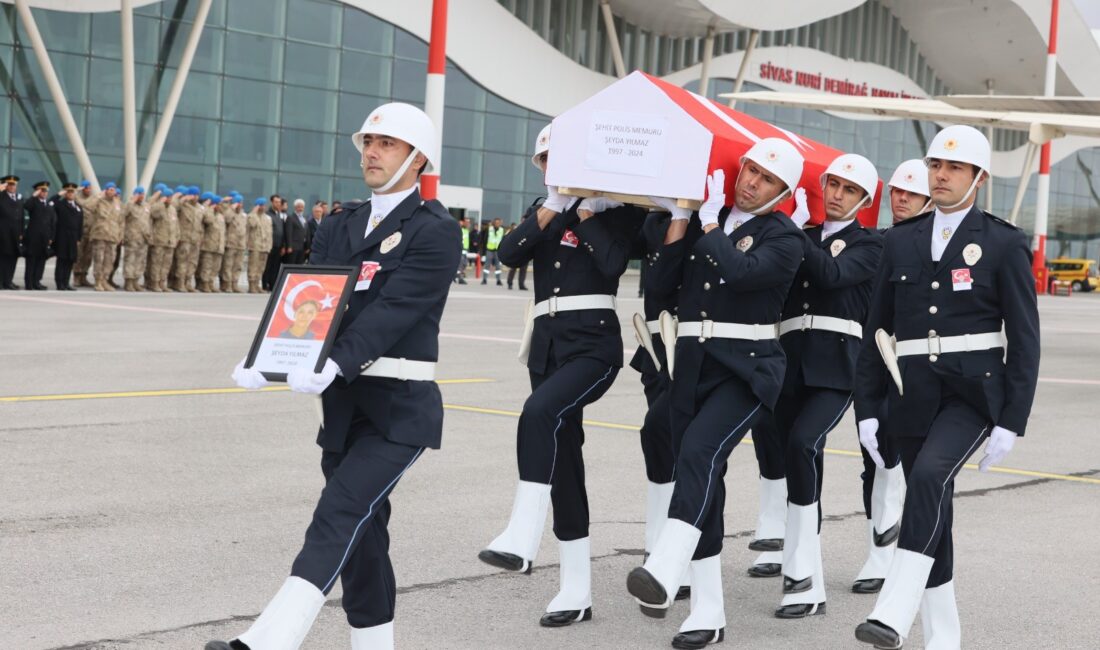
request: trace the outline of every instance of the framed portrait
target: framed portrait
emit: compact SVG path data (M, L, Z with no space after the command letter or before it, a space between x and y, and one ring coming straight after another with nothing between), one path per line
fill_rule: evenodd
M258 369L269 381L285 381L288 371L307 366L314 372L320 372L329 354L341 321L360 271L353 267L298 265L283 265L274 286L246 360L245 367Z

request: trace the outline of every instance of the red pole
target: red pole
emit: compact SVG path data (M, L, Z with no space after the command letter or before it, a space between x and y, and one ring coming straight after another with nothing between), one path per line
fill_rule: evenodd
M423 174L420 179L421 195L425 200L436 199L438 195L439 178L441 164L439 158L441 157L445 83L447 14L448 6L447 0L433 0L433 5L428 59L425 104L425 111L435 124L438 138L435 169L430 173Z
M1033 273L1036 279L1036 289L1039 294L1047 293L1047 271L1045 265L1049 207L1050 169L1051 145L1049 141L1041 145L1037 193L1036 218L1033 245ZM1057 45L1059 6L1059 0L1052 0L1046 67L1044 85L1044 96L1052 98L1055 94L1055 87L1057 68Z

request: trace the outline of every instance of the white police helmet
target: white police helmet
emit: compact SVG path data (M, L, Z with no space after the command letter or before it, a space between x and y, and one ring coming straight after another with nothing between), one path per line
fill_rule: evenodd
M876 169L871 161L858 154L846 153L835 158L820 177L820 181L822 189L826 187L827 177L831 175L848 181L855 184L865 191L865 196L846 214L842 220L846 220L864 206L873 203L876 193L879 179Z
M929 197L930 191L928 185L928 171L924 161L920 159L911 159L903 162L896 168L887 186Z
M930 159L939 159L975 165L988 174L991 166L991 146L985 135L976 128L965 125L953 125L945 128L936 135L930 145L924 160L926 166Z
M352 135L352 140L357 149L362 153L364 136L369 135L387 136L399 139L409 144L414 149L406 163L410 164L418 151L427 158L426 174L434 171L438 158L438 141L436 129L430 117L421 109L406 103L395 102L382 105L373 110L364 122L359 132ZM394 175L398 177L402 175L407 166Z
M551 125L546 125L539 133L536 139L534 155L533 153L531 160L536 167L539 167L538 159L540 155L548 151L550 147L550 141Z
M797 187L802 175L804 160L802 156L794 146L783 138L769 137L758 141L741 157L740 162L743 170L746 159L750 160L775 176L786 185L786 191L781 193L771 201L755 210L754 214L763 214L786 197L788 193L792 194Z

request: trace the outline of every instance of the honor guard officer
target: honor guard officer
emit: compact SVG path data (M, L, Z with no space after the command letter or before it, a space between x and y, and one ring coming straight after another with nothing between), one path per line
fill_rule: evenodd
M851 403L856 362L875 273L881 253L881 236L875 231L863 228L855 217L859 210L873 203L879 180L873 163L857 154L843 154L830 163L820 179L826 219L822 225L804 230L802 262L783 309L783 317L779 327L780 341L788 360L781 394L773 415L777 439L783 443L788 502L782 558L783 600L774 615L788 620L824 613L826 597L820 543L820 502L824 468L823 452L828 433L838 424Z
M899 454L891 448L885 426L880 426L876 434L879 453L884 462L884 467L879 469L865 448L860 447L863 463L862 481L864 506L870 532L868 557L852 585L852 592L867 594L880 592L895 548L900 525L905 488L905 482ZM927 168L921 158L903 161L894 172L888 184L893 226L926 211L931 207ZM887 420L884 400L878 419L883 425Z
M548 185L548 196L534 218L526 219L501 241L500 260L513 268L533 261L535 298L528 318L529 342L526 359L532 391L523 408L516 433L519 481L508 527L478 555L483 562L512 571L528 573L537 554L549 503L553 502L554 533L560 544L560 591L550 603L539 623L546 627L561 627L592 618L589 519L582 448L584 440L582 409L600 398L613 382L623 362L621 332L615 309L619 280L627 265L633 236L630 232L632 222L641 223L641 211L603 199L572 200Z
M22 196L18 191L19 176L7 175L0 180L4 187L0 193L0 289L7 290L20 289L13 281L16 267L20 253L20 241L22 237L24 207Z
M935 211L903 222L887 233L859 359L855 402L861 442L881 468L875 435L881 424L900 455L908 484L900 535L884 584L868 620L856 627L856 639L883 648L900 648L920 608L926 648L960 648L961 634L953 587L952 502L955 476L984 440L989 439L979 467L984 470L1002 460L1025 429L1035 394L1040 352L1039 322L1028 237L1019 229L974 207L978 188L989 180L991 148L983 133L971 127L954 125L944 129L935 136L925 157ZM882 400L889 401L888 421L883 425L877 420Z
M41 181L33 186L34 192L23 205L28 217L23 234L23 253L25 260L24 278L26 290L47 290L46 286L41 283L44 274L45 264L50 255L55 234L57 219L54 202L49 196L49 182Z
M76 291L70 281L73 266L78 256L78 246L83 234L83 210L75 199L77 184L68 182L63 185L62 192L53 198L57 221L53 244L56 256L54 277L57 290Z
M338 577L343 585L343 604L351 630L352 650L384 650L392 647L396 584L388 553L389 496L399 480L427 448L440 447L443 413L440 391L434 381L440 320L458 258L460 232L456 222L438 201L422 201L416 182L420 173L434 169L439 143L430 117L409 104L390 103L373 110L352 140L361 153L365 181L373 193L371 200L323 219L313 243L311 264L359 267L359 279L329 356L320 374L303 367L288 372L287 382L293 391L321 394L324 422L318 436L326 482L290 577L248 631L232 642L208 642L206 650L293 650L299 647ZM258 371L238 367L234 374L239 386L254 387L265 383Z
M803 159L794 146L784 139L768 138L759 141L741 158L732 208L725 209L725 171L718 169L708 180L708 198L699 211L698 222L675 214L663 246L647 269L647 291L668 292L679 286L678 325L663 313L661 326L672 381L670 397L672 432L677 454L674 489L667 519L645 564L629 573L626 587L648 616L663 617L690 562L691 578L691 613L672 642L676 648L700 648L724 639L725 618L720 563L723 533L724 477L728 456L750 427L777 403L786 357L776 339L781 310L802 256L802 235L788 217L773 207L792 193L802 173Z

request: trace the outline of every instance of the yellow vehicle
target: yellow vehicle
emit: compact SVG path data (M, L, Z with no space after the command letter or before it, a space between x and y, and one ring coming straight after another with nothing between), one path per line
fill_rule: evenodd
M1095 290L1100 284L1100 278L1098 278L1094 260L1085 259L1065 258L1048 259L1047 265L1049 269L1049 281L1059 280L1071 282L1072 291L1082 291L1086 292Z

